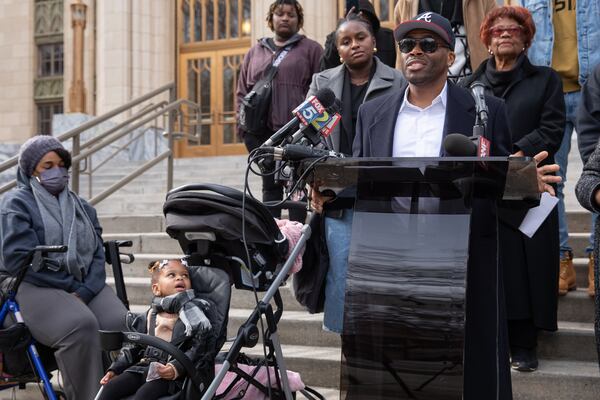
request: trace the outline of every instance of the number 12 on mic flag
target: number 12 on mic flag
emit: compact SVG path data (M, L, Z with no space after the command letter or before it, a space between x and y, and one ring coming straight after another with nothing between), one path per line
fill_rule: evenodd
M335 127L341 119L341 117L339 113L329 114L326 110L324 115L312 122L313 127L324 137L328 137L332 132Z

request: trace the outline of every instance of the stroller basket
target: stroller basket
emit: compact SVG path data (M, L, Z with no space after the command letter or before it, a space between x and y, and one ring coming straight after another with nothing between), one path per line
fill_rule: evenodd
M190 263L206 265L221 268L227 271L233 284L239 289L264 291L268 289L277 269L283 262L288 250L287 240L280 231L270 213L263 204L250 198L245 199L245 211L242 207L244 193L225 186L210 184L188 185L174 189L168 193L163 209L166 221L166 231L170 236L178 241L184 253L191 258ZM250 258L249 266L243 240L243 215L245 219L245 236Z

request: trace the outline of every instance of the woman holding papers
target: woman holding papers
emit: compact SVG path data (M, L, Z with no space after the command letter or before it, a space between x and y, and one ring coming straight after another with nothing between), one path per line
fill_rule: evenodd
M554 164L554 154L560 146L565 123L565 108L561 81L557 73L550 68L531 65L526 53L535 35L535 26L528 10L524 8L504 6L491 11L481 25L480 36L490 54L490 58L482 63L472 76L460 83L469 88L474 82L482 82L490 93L505 100L514 149L514 156L532 156L544 150L550 152L543 164ZM555 208L531 237L524 235L519 228L528 210L500 208L499 213L499 255L503 270L512 368L521 371L534 371L538 365L536 352L537 334L540 329L553 331L557 329L557 302L559 262L558 214ZM570 288L561 288L565 293Z

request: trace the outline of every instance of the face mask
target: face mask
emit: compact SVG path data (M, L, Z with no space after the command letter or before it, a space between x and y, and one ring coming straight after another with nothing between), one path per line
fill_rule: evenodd
M39 174L38 180L43 187L50 193L55 196L59 194L67 186L69 178L67 169L63 167L55 167L50 169L44 170Z

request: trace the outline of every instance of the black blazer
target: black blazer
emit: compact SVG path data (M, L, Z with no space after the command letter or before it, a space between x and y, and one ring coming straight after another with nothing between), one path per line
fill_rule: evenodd
M393 141L396 121L408 84L405 84L400 91L392 94L378 97L363 104L359 110L356 131L356 135L353 146L353 157L392 157ZM444 137L451 133L460 133L471 137L475 120L475 103L469 91L448 82L447 93L448 97L444 129L442 133ZM489 109L488 128L485 136L491 143L490 155L495 156L503 156L511 154L512 148L512 141L510 131L507 123L506 108L503 101L486 95L486 101ZM446 155L442 147L439 156Z

